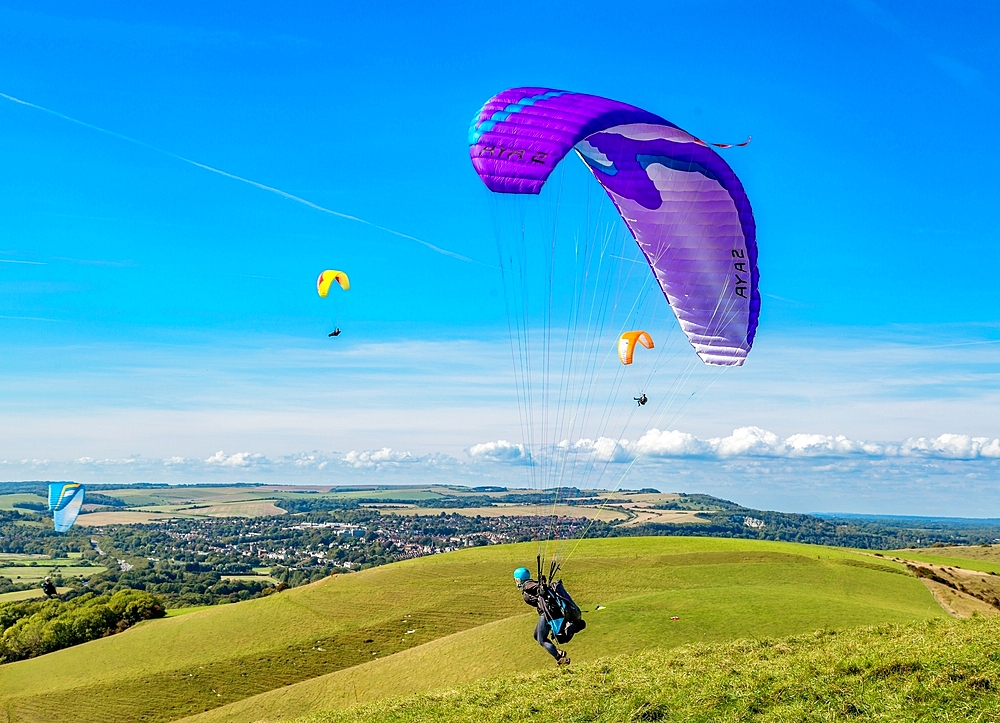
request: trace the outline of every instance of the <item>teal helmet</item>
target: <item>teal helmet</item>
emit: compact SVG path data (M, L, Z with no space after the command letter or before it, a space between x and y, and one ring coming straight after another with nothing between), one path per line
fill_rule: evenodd
M513 572L513 576L519 584L523 583L530 579L530 573L525 567L520 567Z

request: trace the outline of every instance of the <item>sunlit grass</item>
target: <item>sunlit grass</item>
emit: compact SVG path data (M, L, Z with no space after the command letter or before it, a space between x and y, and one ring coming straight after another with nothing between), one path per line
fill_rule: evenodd
M300 719L298 723L421 723L571 721L618 723L622 721L769 722L861 720L869 721L994 720L1000 711L1000 654L1000 622L996 617L959 622L941 620L840 631L825 630L783 639L753 640L650 651L525 675L496 678L444 692L384 700L359 708L315 714Z

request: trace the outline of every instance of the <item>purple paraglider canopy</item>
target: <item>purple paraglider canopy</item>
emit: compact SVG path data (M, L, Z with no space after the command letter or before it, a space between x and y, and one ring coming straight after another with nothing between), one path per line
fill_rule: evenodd
M753 344L760 311L755 225L750 203L738 178L726 162L709 146L659 116L630 105L591 95L531 87L510 89L491 98L473 120L469 136L472 164L487 187L495 193L539 194L554 167L574 149L607 192L640 247L680 325L700 358L708 365L741 366Z

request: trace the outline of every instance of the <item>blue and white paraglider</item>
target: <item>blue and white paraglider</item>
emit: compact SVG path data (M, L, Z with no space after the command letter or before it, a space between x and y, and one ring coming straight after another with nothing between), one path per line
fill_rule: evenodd
M49 483L48 509L53 513L55 532L66 532L73 524L77 518L84 503L85 495L85 488L81 483Z

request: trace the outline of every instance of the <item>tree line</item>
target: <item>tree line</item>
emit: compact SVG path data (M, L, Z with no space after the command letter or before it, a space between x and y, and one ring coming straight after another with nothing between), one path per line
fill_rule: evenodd
M70 600L57 599L0 603L0 664L34 657L120 632L143 620L164 617L165 611L162 599L145 592L134 590L121 590L111 595L99 595L87 593Z

